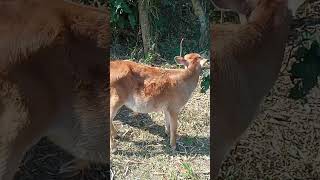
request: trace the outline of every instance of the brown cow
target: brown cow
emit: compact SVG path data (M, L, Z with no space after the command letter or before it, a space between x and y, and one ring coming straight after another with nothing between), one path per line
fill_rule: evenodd
M286 42L289 30L290 17L287 0L257 0L252 9L253 9L249 16L248 23L241 25L232 24L230 25L216 25L212 26L211 33L212 42L211 51L211 58L214 62L213 71L213 116L211 146L212 144L213 174L214 178L218 175L219 169L223 161L225 156L232 146L248 127L253 119L261 101L271 88L278 76L283 59Z
M1 0L0 5L0 180L8 180L12 179L25 152L43 136L48 136L51 140L76 157L79 161L105 163L109 149L107 138L107 132L108 126L106 108L109 109L108 94L108 64L110 35L108 22L109 16L106 11L79 5L61 0Z
M168 69L153 67L125 60L121 61L112 61L110 64L110 120L111 134L110 138L112 149L116 151L113 139L116 135L116 131L112 123L112 121L120 108L124 105L136 112L143 113L157 112L162 111L165 115L166 126L165 131L168 136L170 136L170 146L175 150L176 146L178 115L181 110L190 98L192 93L198 84L198 80L203 68L207 61L197 53L190 53L183 57L179 56L175 57L177 63L185 66L185 69Z

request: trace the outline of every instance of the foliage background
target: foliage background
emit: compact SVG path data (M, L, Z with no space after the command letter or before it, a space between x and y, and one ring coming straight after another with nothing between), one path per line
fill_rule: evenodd
M179 54L179 49L181 38L184 38L183 49L183 54L191 52L198 52L207 53L209 47L209 43L205 44L203 48L199 48L199 44L198 42L200 37L199 28L199 22L196 16L194 15L191 0L185 0L178 1L170 0L165 0L161 1L149 0L150 5L149 9L151 26L152 38L153 42L155 45L155 52L160 59L160 61L164 61L168 63L173 63L173 57ZM137 5L137 1L125 0L115 0L110 2L112 14L111 18L111 22L113 34L113 38L111 54L112 58L129 58L138 59L143 58L142 43L141 35L139 27ZM208 1L201 1L201 2L205 8Z

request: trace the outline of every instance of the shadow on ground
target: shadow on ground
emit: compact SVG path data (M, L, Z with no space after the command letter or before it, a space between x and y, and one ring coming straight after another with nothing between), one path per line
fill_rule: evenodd
M157 136L162 137L160 141L133 141L136 146L139 147L139 151L129 151L118 149L116 153L124 155L129 157L133 155L146 157L150 156L155 156L161 154L164 152L170 155L209 155L210 153L209 141L209 137L190 136L186 135L180 135L177 144L177 150L175 151L172 150L169 143L169 136L166 135L165 131L165 127L160 125L156 124L148 114L143 114L133 115L133 112L129 109L125 107L122 107L115 118L116 120L120 120L123 124L145 131L149 132L149 133ZM126 136L122 137L118 137L119 141L124 142L132 142L132 139L131 139ZM148 153L151 151L156 150L161 145L163 152L156 152Z

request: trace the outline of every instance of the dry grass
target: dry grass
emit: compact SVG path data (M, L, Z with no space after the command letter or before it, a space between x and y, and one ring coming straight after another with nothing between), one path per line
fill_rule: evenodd
M288 68L286 70L284 65L283 70L278 80L268 96L265 99L262 105L258 116L253 124L232 150L223 165L220 179L302 179L320 179L320 89L317 87L312 90L308 96L306 104L301 101L294 101L288 97L289 90L294 86L291 83L289 75L287 72L295 58L290 59ZM309 12L313 9L320 8L319 4L314 3L302 16L317 19L319 19L319 12ZM309 27L304 27L299 30L312 29L316 29L320 30L319 26ZM290 50L291 46L286 48Z
M308 97L309 103L305 105L301 103L288 98L285 95L288 90L283 84L289 78L283 75L277 83L270 96L267 97L263 104L259 115L256 119L254 123L231 152L224 164L221 179L313 179L320 179L320 109L320 89L314 89L311 95Z
M114 119L114 123L120 137L117 139L118 151L111 155L112 169L115 179L209 179L210 172L209 141L210 128L209 121L209 93L200 93L198 87L192 97L179 115L179 120L178 133L181 139L177 141L178 149L175 153L172 151L169 144L169 139L166 135L164 129L164 117L162 113L139 114L137 117L131 116L131 111L125 108L122 109Z

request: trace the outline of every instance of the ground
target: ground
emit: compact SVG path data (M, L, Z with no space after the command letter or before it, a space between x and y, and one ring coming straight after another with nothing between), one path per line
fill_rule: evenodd
M118 132L119 137L116 142L117 142L118 151L111 155L112 167L112 173L116 179L194 179L209 179L210 173L210 152L209 141L210 129L209 118L210 114L209 105L209 92L205 93L200 93L199 85L193 95L181 112L179 118L178 134L180 135L180 140L178 140L178 150L175 152L171 150L169 143L169 139L166 135L164 129L164 117L162 113L158 113L140 114L136 117L131 115L131 111L124 107L115 118L114 123Z

